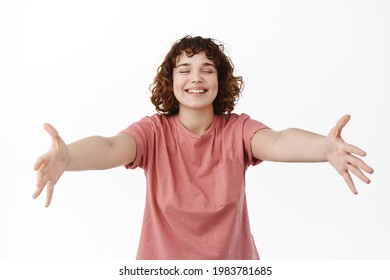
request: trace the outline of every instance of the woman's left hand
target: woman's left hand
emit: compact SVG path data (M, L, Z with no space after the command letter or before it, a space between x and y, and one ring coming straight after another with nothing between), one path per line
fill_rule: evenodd
M354 194L358 193L356 189L350 173L352 173L365 183L370 183L370 179L362 171L371 174L374 172L373 168L368 165L361 159L357 156L363 157L367 154L363 150L353 145L344 142L341 136L341 131L350 119L350 115L345 115L335 125L325 139L325 143L327 158L328 161L345 180L351 190Z

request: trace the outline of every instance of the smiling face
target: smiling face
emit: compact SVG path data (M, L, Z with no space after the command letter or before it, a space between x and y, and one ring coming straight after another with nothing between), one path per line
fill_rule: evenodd
M213 110L213 102L217 95L218 91L218 75L216 67L213 61L207 58L204 52L201 52L189 58L186 54L182 54L177 58L176 65L173 71L173 86L174 94L179 103L179 111L188 109L207 110Z

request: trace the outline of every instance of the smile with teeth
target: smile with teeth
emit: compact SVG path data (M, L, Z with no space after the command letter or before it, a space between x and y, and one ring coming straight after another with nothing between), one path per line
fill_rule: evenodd
M204 93L207 91L203 89L190 89L185 91L189 92L187 93L192 93L197 94Z

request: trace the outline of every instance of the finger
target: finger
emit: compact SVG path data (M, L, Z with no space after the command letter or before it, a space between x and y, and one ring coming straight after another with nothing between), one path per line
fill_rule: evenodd
M44 156L40 156L42 157L39 157L36 161L33 166L33 170L35 171L39 170L42 166L44 164L45 160Z
M342 175L344 179L351 190L353 192L351 193L358 194L357 190L356 189L352 179L348 171L345 171Z
M347 124L351 117L350 115L345 115L339 119L335 126L335 131L337 136L340 136L341 134L341 132L345 125Z
M36 189L33 195L33 197L34 199L38 197L42 191L44 187L47 183L46 175L45 166L42 166L38 172L37 171L37 176Z
M370 179L366 176L364 174L360 169L355 166L350 164L348 168L349 172L350 171L362 181L368 184L370 183Z
M36 186L37 188L41 188L45 185L43 185L45 174L46 176L45 167L46 166L42 166L37 172L37 177L36 175L37 179Z
M44 188L47 184L48 181L45 176L44 178L40 184L41 185L37 185L36 189L32 197L35 199L40 195Z
M370 174L372 174L374 172L373 168L368 165L362 160L361 159L356 157L352 155L350 155L348 159L348 162L362 170Z
M363 157L366 156L366 152L365 151L361 149L356 146L346 143L345 142L344 147L345 151L351 154L356 154Z
M46 201L45 206L46 208L49 207L49 206L51 202L54 190L54 187L55 183L53 183L50 181L49 180L46 192Z

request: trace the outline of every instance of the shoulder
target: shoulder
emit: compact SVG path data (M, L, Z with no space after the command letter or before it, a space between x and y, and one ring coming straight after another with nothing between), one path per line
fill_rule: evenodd
M171 123L173 120L173 118L172 117L168 117L164 115L158 114L157 113L150 116L146 116L142 118L138 121L132 124L137 124L143 126L150 126L155 127L162 126L165 124Z
M132 134L136 133L140 134L140 133L149 131L153 131L156 126L160 123L159 117L158 117L157 114L150 116L145 116L140 119L139 120L132 123L125 129L121 131L123 133Z
M146 134L150 137L153 135L170 135L176 128L175 116L168 116L156 113L150 116L148 116L144 117L137 122L133 123L130 127L134 127L135 130L141 131Z
M225 126L231 126L231 125L235 126L239 125L244 126L248 124L255 123L260 123L259 121L252 119L251 118L248 114L242 113L241 114L231 113L232 114L221 115L222 122L223 122Z
M222 118L223 119L221 127L225 132L230 133L240 133L246 139L251 139L256 132L269 127L261 122L257 120L253 119L246 113L238 114L233 113L229 115L223 115Z

